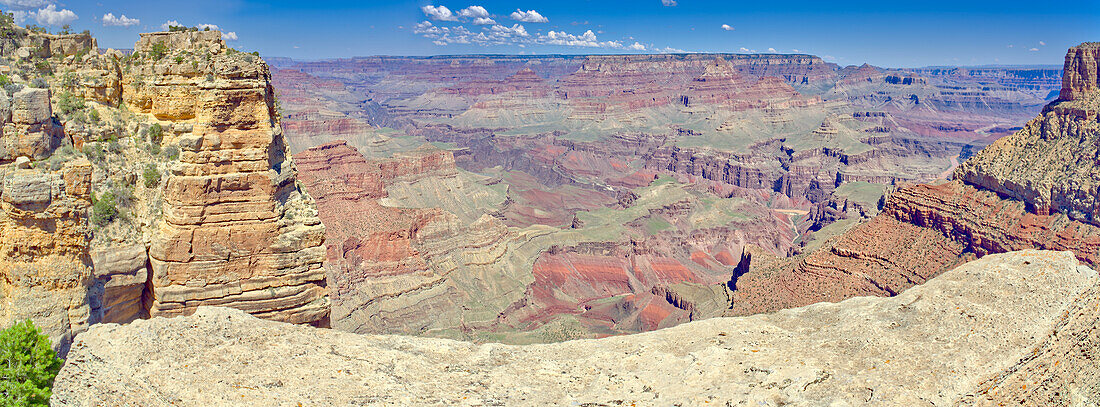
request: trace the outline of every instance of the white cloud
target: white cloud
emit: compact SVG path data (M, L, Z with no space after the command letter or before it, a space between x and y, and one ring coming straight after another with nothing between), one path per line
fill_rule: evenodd
M672 7L677 5L678 4L676 0L661 0L662 5L668 7Z
M532 23L547 23L548 19L536 11L534 10L529 10L525 12L519 9L518 9L509 16L514 20L523 22Z
M769 53L775 53L777 52L776 49L769 47L768 50Z
M1042 46L1046 46L1047 44L1043 41L1039 41L1039 45Z
M160 28L165 31L167 31L170 27L175 26L182 26L178 21L174 20L169 20L162 24L161 24Z
M655 49L656 52L663 53L683 53L687 52L681 49L680 49L668 47L664 47L664 48Z
M800 53L802 52L798 49L792 49L792 52L796 53Z
M474 5L476 6L470 6L466 8L459 11L458 14L460 16L470 18L486 18L491 17L490 13L483 7Z
M458 21L458 17L453 14L451 10L444 6L425 5L421 9L426 16L433 20L442 21Z
M45 0L0 0L0 4L5 6L14 8L35 9L44 7L50 3Z
M493 25L497 24L497 22L491 18L485 17L477 17L472 20L472 23L476 25Z
M117 17L112 13L105 13L101 19L103 25L108 26L129 27L134 26L140 23L140 19L130 18L126 17L124 14Z
M735 29L735 28L727 24L722 24L721 27L723 30L730 31L734 31Z
M529 35L524 26L519 24L515 24L511 27L507 27L499 25L495 25L489 28L490 32L498 35L504 37L510 37L515 36L524 37L528 37Z
M226 32L222 34L222 39L227 41L231 41L238 40L238 36L237 33L233 32Z
M623 48L621 42L615 41L606 41L600 42L597 38L596 34L589 30L580 35L575 35L560 31L555 31L551 30L546 34L540 34L537 39L539 44L584 47L613 48Z
M1038 51L1040 50L1037 48L1030 48L1029 51L1033 52Z
M35 12L29 12L28 16L34 18L38 23L43 25L58 26L71 23L72 22L79 18L74 12L68 9L64 9L58 10L54 4L51 4Z
M213 24L208 24L204 23L202 24L198 24L196 27L200 30L204 30L208 29L211 30L220 30L220 26Z
M574 34L563 31L551 30L545 33L536 33L530 32L522 25L517 23L510 26L495 24L483 26L478 31L473 31L465 25L449 26L438 26L426 20L416 24L412 32L432 41L436 45L443 46L451 44L471 44L480 46L503 45L510 45L524 48L530 45L549 45L574 47L605 48L625 50L644 51L649 48L639 42L626 46L620 41L600 41L597 36L592 30L588 30L581 34ZM684 52L680 50L666 48L663 52Z
M1008 48L1012 48L1015 46L1012 44L1010 44L1006 47Z

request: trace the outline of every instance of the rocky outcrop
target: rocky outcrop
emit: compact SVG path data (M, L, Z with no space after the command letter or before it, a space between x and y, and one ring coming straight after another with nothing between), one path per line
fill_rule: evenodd
M0 170L0 263L0 327L31 318L52 340L62 355L66 352L72 337L102 319L101 295L94 281L91 259L88 254L89 232L87 225L87 210L91 204L91 166L87 160L77 160L66 165L61 171L42 173L31 170Z
M1100 91L1100 56L1100 42L1092 42L1079 45L1068 50L1065 59L1060 97L1061 100L1075 100L1089 98L1096 92Z
M116 405L132 406L239 404L345 405L354 403L441 405L517 404L694 405L785 404L828 405L950 405L980 394L981 384L1022 365L1067 363L1054 352L1032 353L1062 339L1059 334L1096 326L1096 313L1084 311L1097 284L1096 271L1079 266L1070 253L1027 251L990 256L960 267L894 298L860 298L749 317L710 319L643 334L542 345L516 346L397 336L365 336L259 320L235 310L203 307L190 317L139 321L126 326L103 324L80 336L54 387L53 406L95 405L108 398ZM1042 373L1029 377L1060 386L1061 394L1089 394L1097 377L1094 370L1079 371L1075 381L1056 380L1060 376ZM1036 392L1035 401L1048 400Z
M150 115L170 130L164 142L180 146L179 162L170 167L163 196L165 217L155 227L149 252L151 297L150 315L186 315L201 305L221 305L241 309L264 318L290 322L327 325L329 310L324 268L324 231L310 197L300 190L280 127L268 67L257 57L227 49L217 30L143 34L134 51L142 59L134 59L122 81L122 100L132 111Z
M1022 202L1002 199L995 193L981 190L958 181L932 185L915 185L902 188L892 193L880 214L866 223L855 227L821 249L773 267L756 267L738 281L738 290L734 293L730 315L745 315L824 301L837 301L857 295L892 296L920 284L965 261L990 254L1034 248L1071 251L1083 262L1095 266L1100 260L1100 227L1072 220L1060 213L1042 215L1028 212Z
M96 279L102 283L104 291L103 316L103 322L126 323L141 318L148 318L152 300L149 276L151 272L146 247L142 245L127 246L96 250L91 255Z
M1055 101L1018 133L1001 139L970 158L955 171L955 181L903 187L889 195L881 214L808 254L777 265L756 268L738 281L745 281L734 294L730 313L739 315L823 301L835 301L855 295L893 295L925 281L963 261L990 254L1032 248L1072 251L1081 261L1095 266L1100 258L1100 227L1095 219L1097 190L1095 158L1100 135L1096 117L1079 114L1100 95L1091 91L1076 99ZM1079 55L1092 55L1074 50L1067 62L1067 72L1087 63L1076 59Z
M1028 203L1030 209L1040 214L1062 212L1074 219L1100 225L1100 164L1093 158L1100 155L1100 110L1100 91L1097 87L1097 59L1100 54L1100 43L1087 43L1070 49L1067 55L1061 100L1055 102L1045 108L1042 116L1028 123L1022 130L1011 136L1003 138L974 155L955 171L955 177L968 183Z
M60 145L63 134L62 126L54 119L50 101L50 89L24 88L10 96L4 91L0 90L0 140L0 163L10 162L21 156L36 159L42 159L48 156Z

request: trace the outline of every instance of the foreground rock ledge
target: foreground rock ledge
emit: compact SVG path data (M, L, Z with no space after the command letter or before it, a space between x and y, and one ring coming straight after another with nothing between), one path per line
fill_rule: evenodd
M360 335L257 319L235 309L202 307L192 316L137 321L129 325L101 324L78 336L55 386L52 405L204 406L209 405L568 405L591 403L599 405L772 405L788 403L819 405L950 405L979 390L979 384L1012 369L1044 343L1073 306L1097 284L1096 272L1079 265L1071 252L1023 251L983 257L891 298L864 297L747 317L710 319L643 334L542 345L515 346L412 337Z

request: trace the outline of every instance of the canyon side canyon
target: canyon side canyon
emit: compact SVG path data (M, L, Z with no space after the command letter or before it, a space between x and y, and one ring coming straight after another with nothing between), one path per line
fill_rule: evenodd
M1063 66L899 69L831 64L813 55L755 54L373 57L312 61L270 58L230 48L217 30L186 29L142 34L132 50L101 50L90 34L47 34L11 25L0 40L0 68L8 78L0 98L0 327L30 318L66 359L52 403L58 405L199 405L244 403L485 405L502 403L591 405L741 403L964 405L1089 405L1100 399L1097 262L1100 258L1100 72L1100 42L1069 48ZM682 383L665 381L653 365L693 374Z

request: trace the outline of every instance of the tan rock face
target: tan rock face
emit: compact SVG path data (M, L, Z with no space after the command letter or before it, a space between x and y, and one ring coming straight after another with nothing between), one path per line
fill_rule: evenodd
M54 121L50 101L50 93L49 89L25 88L10 96L0 90L0 117L4 129L0 133L0 163L13 161L21 155L36 159L46 158L59 146L63 131L61 126Z
M124 326L101 324L80 337L55 384L51 404L58 406L96 405L107 399L120 406L281 405L494 405L951 405L980 393L980 385L1019 365L1059 361L1058 354L1042 353L1037 359L1032 351L1069 327L1096 326L1096 312L1080 313L1097 286L1096 271L1078 265L1071 253L1025 251L990 256L957 268L894 298L863 297L743 318L715 318L642 334L541 345L517 346L386 335L361 335L258 320L233 309L202 308L190 317L140 321ZM1065 394L1089 394L1099 376L1093 368L1079 371L1074 380L1055 381ZM1067 312L1075 316L1076 326L1062 323Z
M955 178L965 182L1027 203L1032 211L1041 214L1062 212L1074 219L1100 225L1100 164L1093 158L1100 154L1100 108L1100 91L1096 87L1096 59L1100 52L1100 44L1088 43L1071 49L1065 64L1066 74L1062 91L1063 99L1047 106L1042 116L1027 123L1021 131L999 140L981 151L956 169Z
M289 160L275 109L268 68L257 56L228 51L216 31L143 34L135 52L149 52L157 43L167 46L168 56L132 65L122 79L122 102L137 112L148 113L177 131L165 138L181 147L180 161L171 167L164 193L164 220L155 226L153 241L149 250L152 294L150 315L186 315L201 305L222 305L242 309L259 316L282 321L327 325L329 310L324 268L324 231L310 198L296 186L296 171Z
M100 296L93 281L91 260L88 255L87 209L91 204L89 198L91 167L87 159L69 163L58 173L40 173L29 169L0 174L3 186L0 195L0 327L30 318L51 337L63 354L74 334L85 331L89 325L100 321L102 312L97 301Z
M1100 43L1084 43L1078 46L1070 48L1067 52L1063 74L1062 89L1060 93L1060 100L1076 100L1086 97L1089 93L1100 91L1100 71L1098 67L1100 63Z

